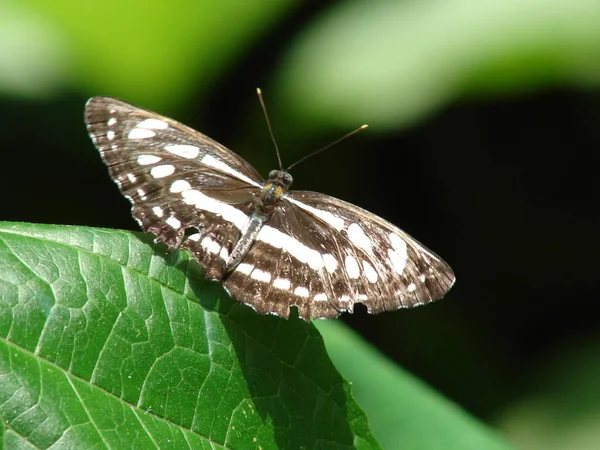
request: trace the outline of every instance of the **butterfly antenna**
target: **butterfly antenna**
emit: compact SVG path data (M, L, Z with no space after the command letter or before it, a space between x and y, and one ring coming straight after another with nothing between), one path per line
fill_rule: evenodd
M263 112L267 124L268 130L275 148L280 169L283 171L283 166L278 146L274 136L269 118L262 94L261 88L257 88L257 93Z
M294 163L285 170L288 171L295 166L311 157L328 149L349 137L354 135L361 131L362 131L368 128L368 125L365 124L350 132L327 145L303 157L299 160Z

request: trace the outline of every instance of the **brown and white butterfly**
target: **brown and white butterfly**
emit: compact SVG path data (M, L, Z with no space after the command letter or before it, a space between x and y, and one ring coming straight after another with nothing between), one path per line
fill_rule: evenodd
M119 188L132 205L132 214L144 230L154 233L157 241L166 244L170 250L185 247L205 269L207 277L221 281L233 297L260 312L289 317L291 306L296 306L300 317L306 320L317 318L332 318L345 311L352 312L356 303L362 303L372 313L421 305L442 297L452 286L455 278L451 268L439 257L397 227L377 216L356 206L324 194L306 191L289 191L293 179L285 170L272 170L266 182L250 164L228 149L204 135L173 120L113 98L93 97L86 104L85 120L91 137Z

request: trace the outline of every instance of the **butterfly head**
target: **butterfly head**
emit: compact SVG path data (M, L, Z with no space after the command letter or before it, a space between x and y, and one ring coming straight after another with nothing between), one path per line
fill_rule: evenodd
M293 182L293 178L288 172L281 170L271 170L269 174L267 183L274 183L282 187L286 191L289 189Z

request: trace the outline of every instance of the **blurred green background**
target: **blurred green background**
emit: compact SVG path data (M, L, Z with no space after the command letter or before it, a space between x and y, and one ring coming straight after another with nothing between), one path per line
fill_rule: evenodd
M429 307L370 316L363 310L342 318L385 354L474 415L500 429L513 442L525 449L600 449L600 336L598 168L600 164L600 8L599 0L453 0L227 1L106 0L102 2L6 0L0 3L0 127L2 220L99 226L137 230L126 201L120 195L87 136L83 122L83 103L92 95L115 96L179 120L216 139L249 160L264 176L277 162L254 91L262 87L284 160L288 164L366 122L370 129L294 169L295 188L320 191L355 203L397 224L449 261L459 280L446 299Z

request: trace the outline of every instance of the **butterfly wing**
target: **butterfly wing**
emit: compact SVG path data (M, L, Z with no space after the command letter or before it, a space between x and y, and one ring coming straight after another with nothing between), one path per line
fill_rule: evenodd
M292 190L283 200L258 235L256 242L242 262L224 283L237 299L250 304L260 312L273 312L288 318L290 306L298 306L299 315L305 319L334 317L345 311L353 311L355 303L363 303L371 313L421 305L442 297L452 286L455 278L451 268L440 258L394 225L354 205L319 193Z
M144 230L154 233L157 241L165 243L171 251L181 245L190 250L205 269L208 277L219 280L223 277L226 260L250 214L254 200L259 194L264 181L252 166L234 153L208 137L173 120L113 98L96 97L89 99L85 109L85 121L90 135L109 170L110 175L126 198L132 203L132 214ZM184 242L184 237L188 229L196 230Z

